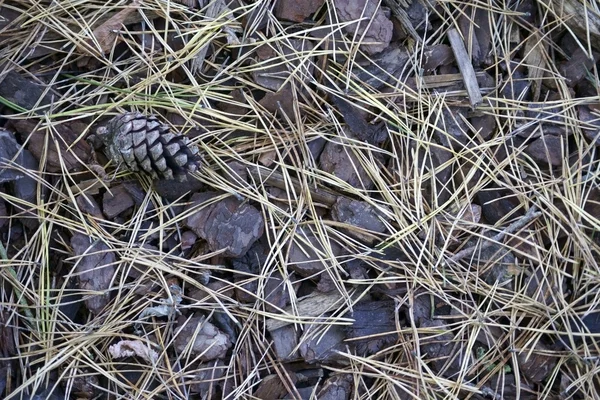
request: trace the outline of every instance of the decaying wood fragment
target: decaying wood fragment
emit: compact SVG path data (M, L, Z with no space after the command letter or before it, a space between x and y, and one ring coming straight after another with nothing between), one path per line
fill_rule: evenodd
M451 29L448 31L448 35L460 72L461 72L470 101L473 108L477 107L483 101L477 81L476 75L469 56L467 52L463 41L456 29Z

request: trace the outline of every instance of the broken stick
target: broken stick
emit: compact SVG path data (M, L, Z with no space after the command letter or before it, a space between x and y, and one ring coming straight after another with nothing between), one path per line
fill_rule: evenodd
M473 66L465 47L464 42L456 29L450 29L448 32L448 37L466 88L470 101L472 107L475 108L483 101Z

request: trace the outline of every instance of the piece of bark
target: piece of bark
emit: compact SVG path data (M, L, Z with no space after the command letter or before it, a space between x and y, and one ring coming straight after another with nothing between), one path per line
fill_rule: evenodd
M539 101L542 84L542 79L548 67L546 64L548 45L546 41L538 32L532 32L532 33L525 43L524 54L524 61L526 62L528 70L528 78L533 88L532 99L535 103Z
M454 61L454 55L452 49L448 45L440 44L429 47L423 52L424 60L422 67L428 73L432 72L442 65L447 65Z
M289 81L292 73L300 79L306 80L313 76L314 68L313 57L305 56L313 51L313 45L310 41L297 39L288 39L278 47L274 48L268 45L262 45L256 49L257 61L260 65L260 68L253 69L252 74L255 82L259 85L267 89L274 91L279 91L286 85L292 85Z
M224 250L223 255L229 257L239 257L246 253L255 241L262 236L264 229L264 221L262 215L256 208L233 197L228 197L210 205L212 199L220 195L216 192L195 193L191 199L191 203L184 212L189 213L185 221L186 226L200 237L206 240L211 251L217 251Z
M232 345L229 336L223 333L203 317L194 317L190 319L182 321L176 332L175 342L175 346L178 352L189 351L192 355L197 356L203 362L224 358L228 350Z
M491 35L489 21L489 10L477 7L468 7L460 14L459 21L460 32L465 39L468 54L470 54L472 61L475 66L479 66L484 63L491 48Z
M368 173L361 164L358 157L354 152L359 150L353 148L345 137L337 137L326 143L319 159L319 165L321 170L335 176L341 180L356 188L367 190L373 188L373 182Z
M512 211L519 206L519 201L515 196L511 196L511 192L496 186L491 186L481 190L477 194L477 199L482 208L482 215L489 224L493 225L507 216L513 214Z
M557 358L553 351L541 342L538 341L533 351L525 350L526 349L521 350L517 356L519 367L520 370L527 379L534 383L540 384L551 374L557 363Z
M589 141L590 140L595 146L600 146L600 113L597 111L594 112L589 106L585 105L578 105L577 108L580 125L583 133Z
M0 75L0 96L13 103L19 107L28 111L33 109L37 114L41 113L40 109L50 105L52 102L52 95L46 85L37 82L13 70L4 75Z
M268 312L275 312L280 309L286 307L290 300L288 286L279 271L275 271L266 277L260 273L268 255L268 250L257 241L248 251L244 256L232 260L232 264L235 270L241 272L234 275L234 281L236 284L235 291L237 299L242 302L253 303L259 300L264 302L265 308ZM259 286L259 281L263 282Z
M86 298L85 303L90 312L96 315L100 313L108 303L111 297L108 291L116 271L115 263L116 259L114 254L106 244L98 240L94 241L89 237L75 231L71 239L71 244L76 259L76 263L75 267L80 289L87 291L91 291L93 294ZM95 294L99 292L103 294Z
M370 125L365 119L358 108L351 103L351 101L336 95L331 95L333 103L337 106L350 130L354 136L360 140L365 141L371 144L378 146L388 138L388 134L385 123L381 123L376 125Z
M398 339L398 335L396 325L396 318L395 305L393 301L368 301L356 304L353 308L352 316L355 321L351 326L347 328L347 337L352 340L352 345L355 346L357 354L361 356L368 356L374 354L387 347L395 343Z
M334 5L337 15L338 22L343 23L358 20L361 22L353 23L344 26L344 31L351 37L362 40L360 46L361 49L370 55L378 53L387 48L392 38L393 30L393 24L385 15L377 1L373 0L335 0Z
M24 174L23 177L13 182L14 194L16 197L32 204L36 204L37 196L38 182L33 177ZM20 164L24 169L28 170L32 173L37 173L40 164L28 150L24 149L21 153L21 157Z
M565 140L553 135L546 135L536 139L532 143L528 145L524 152L528 155L541 166L545 166L560 167L565 159L564 155L563 147L566 146Z
M190 392L200 394L207 399L213 399L215 394L218 393L219 387L223 387L225 383L225 376L228 368L222 360L215 360L208 362L199 364L197 368L193 371L193 382L190 386Z
M453 28L448 31L448 37L460 71L463 76L465 85L470 101L472 107L475 108L483 101L471 60L465 48L464 42L457 30Z
M589 42L593 48L600 50L600 15L596 12L590 9L590 5L583 1L577 0L552 0L552 13L555 17L557 21L563 21L577 36L584 46Z
M426 192L428 198L430 198L430 204L432 204L440 206L446 203L453 193L452 181L451 177L452 173L452 169L451 165L444 167L453 157L452 151L442 147L433 146L429 148L429 157L425 158L426 168L432 173L432 177Z
M100 207L94 198L83 193L76 197L76 201L79 208L83 213L87 213L96 218L104 218Z
M274 12L277 17L281 19L297 22L302 22L316 11L320 7L324 4L324 0L278 0L275 6Z
M21 120L12 122L15 129L24 136L31 135L28 141L28 148L37 160L40 160L46 151L45 161L46 161L45 167L50 172L57 172L62 171L61 164L61 158L64 164L64 168L69 171L83 171L91 160L92 151L90 145L84 140L80 138L80 130L84 128L84 124L63 122L52 127L37 127L37 124L29 120ZM44 147L47 139L48 145L47 149Z
M346 345L344 342L346 338L345 330L342 326L336 325L330 325L325 330L322 326L316 325L312 325L307 328L300 339L300 354L304 361L310 364L315 363L333 364L342 363L348 359L338 352L345 352Z
M265 168L256 168L248 171L253 178L257 183L264 183L286 191L288 183L292 185L297 192L309 191L312 201L316 203L320 203L327 206L331 206L336 202L339 195L326 188L316 188L312 187L308 188L304 188L300 181L295 178L284 178L280 172L275 171Z
M354 200L344 197L339 197L337 201L332 208L332 218L336 221L351 225L357 229L344 229L347 233L354 237L372 244L377 238L369 234L365 234L361 231L365 230L371 232L382 233L386 231L386 224L382 221L386 220L385 216L368 203L363 201Z
M494 134L497 130L497 126L496 119L494 115L485 114L485 115L471 117L469 121L474 130L473 134L474 133L478 135L482 140L486 141L490 139Z
M297 375L290 371L286 371L285 383L279 375L274 374L268 375L262 379L256 390L253 394L253 397L260 399L277 399L284 398L285 396L290 394L287 388L295 384L297 380L296 376Z
M380 89L386 85L386 83L397 80L407 63L411 58L406 48L396 45L392 45L385 51L371 58L372 63L366 66L357 67L353 72L356 75L357 79L367 85L371 86L375 89Z
M298 336L296 328L292 325L288 325L270 331L271 338L273 342L274 349L278 360L282 362L289 362L298 359L300 356L297 349L298 343Z
M11 162L19 166L23 166L23 155L22 151L20 152L22 146L17 143L13 133L3 128L0 128L0 184L22 178L24 174L15 169L13 165L11 168Z
M314 292L307 296L300 298L293 307L287 307L284 314L287 318L283 319L278 319L272 318L266 320L266 328L270 331L295 323L294 316L301 316L304 320L309 322L313 319L317 319L332 309L335 305L339 305L344 300L339 292L324 293Z
M449 107L442 109L441 115L436 117L435 123L438 129L434 130L434 135L439 143L447 149L459 152L469 145L468 127L465 121L464 111L457 107Z
M103 211L108 219L112 219L135 205L134 200L123 185L118 185L118 186L111 188L110 191L105 192L103 196Z
M76 395L79 400L96 398L101 396L99 392L100 384L99 378L90 371L83 372L83 373L75 375L72 381L72 389L71 393Z
M153 180L153 187L159 195L170 201L175 201L191 193L194 193L204 189L205 185L198 180L189 175L188 174L186 181L182 182L172 179L165 179Z
M342 248L337 243L330 241L328 245L331 250L331 255L326 251L324 245L319 238L309 231L305 230L299 228L289 244L288 268L296 272L303 277L314 277L323 272L331 261L330 257L336 257L340 255Z
M135 356L139 357L152 365L156 364L159 358L159 354L145 343L140 340L122 340L110 346L109 347L108 351L112 358L125 358Z
M116 41L119 38L121 29L127 21L130 21L130 14L138 12L140 4L139 0L133 0L131 4L127 5L124 9L115 13L111 14L109 18L99 26L94 29L92 33L95 40L91 39L89 41L89 45L98 49L101 54L107 54L113 49Z
M212 280L203 286L207 289L196 288L192 288L188 294L188 297L197 301L201 303L206 302L214 301L214 296L209 292L214 292L219 293L219 297L233 298L234 289L232 287L231 283L217 280Z
M294 108L297 103L295 99L294 91L290 85L286 85L276 92L268 92L258 103L273 115L279 116L281 118L288 118L292 121L296 121L296 113L294 112Z
M420 336L419 340L421 356L424 360L431 362L432 368L435 372L445 371L444 374L452 375L460 370L462 354L460 354L460 348L457 348L454 336L449 330L448 326L441 320L437 320L423 319L419 328Z
M8 216L6 206L6 204L3 199L0 198L0 230L8 221Z
M338 375L335 375L327 379L324 383L322 389L318 392L317 398L321 400L348 400L352 391L353 384L353 379L352 375L348 374L342 374Z

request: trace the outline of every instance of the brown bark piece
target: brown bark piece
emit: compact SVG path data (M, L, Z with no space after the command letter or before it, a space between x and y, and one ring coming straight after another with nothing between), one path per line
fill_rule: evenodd
M282 379L279 375L271 374L264 377L258 387L254 393L254 397L260 399L278 399L283 398L289 394L286 383ZM290 378L285 380L294 385L297 380L296 375L292 372L286 372L287 376Z
M82 193L76 197L77 205L82 212L89 214L97 218L103 218L103 215L99 205L94 198L84 193Z
M340 375L336 375L327 379L323 385L323 388L318 392L317 398L321 400L348 400L352 391L353 384L352 386L353 379L352 375L348 374L344 374Z
M579 120L581 123L581 127L584 134L595 146L600 146L600 113L596 112L592 112L592 109L586 105L580 105L577 107Z
M455 348L454 335L449 330L447 326L442 321L438 320L422 319L420 327L420 340L419 338L421 357L427 360L431 361L433 371L440 371L447 367L446 374L452 374L460 369L461 361L460 356L454 357L456 352ZM446 363L452 363L449 365Z
M396 45L391 45L384 51L371 58L372 63L366 66L357 67L353 72L359 81L376 89L379 89L386 85L386 82L392 81L398 77L404 69L411 56L405 47L401 47Z
M566 80L567 85L570 87L574 87L584 79L593 70L594 66L600 57L600 53L593 52L593 57L591 58L581 48L577 47L572 54L570 59L559 66L559 71Z
M534 140L525 150L525 153L532 157L540 166L548 166L548 164L553 167L558 167L562 165L563 161L563 148L566 144L562 138L552 135L546 135Z
M386 226L382 220L385 220L384 216L368 203L363 201L354 200L344 197L339 197L332 209L332 218L337 221L348 224L359 229L345 229L349 234L361 240L372 242L376 239L376 237L360 232L364 230L373 232L382 233L386 231Z
M395 305L393 301L369 301L354 305L352 317L355 320L352 326L348 328L348 338L353 338L352 343L356 348L357 355L366 356L371 355L395 343L398 339L398 335L396 331Z
M524 51L525 55L525 59L528 69L528 78L533 88L533 101L536 102L539 100L542 84L541 78L542 79L548 66L546 64L547 44L539 33L533 32L532 34L525 43L525 47Z
M529 380L535 383L542 383L547 378L554 368L558 359L549 348L541 342L537 342L534 350L529 354L530 352L524 349L517 355L517 358L520 370Z
M341 180L356 188L365 189L372 189L373 183L368 173L361 164L351 145L346 145L346 139L339 137L327 142L319 159L320 167L322 170L335 176Z
M296 237L291 241L289 249L289 263L288 268L296 272L301 276L306 277L314 277L324 271L327 266L330 257L337 257L341 252L341 247L334 242L330 242L329 245L333 254L327 253L321 240L309 231L299 229L296 233Z
M13 133L0 127L0 183L9 182L23 177L23 174L11 167L10 168L11 161L18 165L23 165L23 152L19 153L21 147L16 140Z
M22 108L28 110L32 110L37 107L41 107L50 105L52 101L51 93L46 92L46 86L31 79L15 71L9 71L2 79L0 76L0 96Z
M134 0L132 3L122 10L111 15L109 19L93 30L93 35L96 41L90 41L93 47L97 43L102 54L108 54L114 46L116 40L119 36L119 32L128 19L129 15L130 14L138 11L138 7L140 4L140 0Z
M282 88L293 72L298 79L308 78L312 76L314 69L314 64L311 57L306 57L305 54L309 54L313 49L313 45L310 41L297 39L290 39L275 49L267 45L260 46L256 51L261 67L253 70L252 75L256 83L261 86L270 90L277 91Z
M7 213L6 204L3 199L0 199L0 230L8 221L8 217Z
M246 253L255 241L262 236L264 229L264 221L260 212L254 207L232 197L228 197L216 203L208 204L211 199L219 195L215 192L205 192L194 194L191 199L191 204L186 208L186 212L191 212L185 222L186 226L199 236L207 241L211 251L224 250L224 256L231 257L239 257ZM204 207L200 207L203 203Z
M387 48L392 38L393 30L393 24L385 15L375 0L335 0L334 3L338 18L341 23L350 21L361 20L360 22L354 23L344 27L344 31L350 36L362 39L361 49L369 54L375 54L380 52Z
M180 353L189 350L193 355L198 356L201 361L205 362L220 358L224 358L228 350L232 345L229 336L223 333L203 317L192 317L189 321L185 321L183 325L176 331L175 346Z
M124 185L119 185L112 188L103 195L103 211L108 219L112 219L135 205L135 201L134 200L127 190Z
M588 4L579 0L552 0L553 8L553 13L558 21L562 21L575 32L583 43L587 43L589 38L590 44L597 49L600 49L600 15L592 10Z
M222 360L215 360L207 363L199 364L194 373L194 383L191 384L191 392L200 394L207 399L214 399L213 395L217 392L218 387L223 387L225 383L225 378L224 377L227 371L227 367Z
M425 50L423 54L424 58L423 69L428 72L432 72L440 66L447 65L454 61L454 54L452 50L449 46L442 44L438 44L430 47Z
M297 350L298 341L298 337L296 329L293 325L289 325L270 331L271 337L277 359L284 362L298 359L300 356Z
M277 17L286 20L297 22L302 22L316 11L320 7L324 4L324 0L278 0L276 4L274 12Z
M57 172L62 171L61 166L61 158L64 163L65 169L69 171L80 171L85 169L85 164L90 162L92 153L91 148L85 140L80 139L80 129L83 129L81 125L72 123L69 125L62 123L50 127L36 128L36 124L28 120L20 120L13 123L16 130L23 135L31 135L28 141L28 148L36 159L40 160L46 151L46 169L51 172ZM47 136L48 148L44 148L46 141Z
M71 244L74 254L77 258L76 265L76 270L80 288L94 293L94 294L86 298L85 303L90 312L96 315L100 313L110 300L110 294L107 290L109 288L116 270L115 265L116 258L114 254L107 245L100 241L95 241L89 237L75 231L71 240ZM107 291L101 295L96 293Z
M323 328L318 325L314 325L307 328L300 340L300 353L305 362L310 363L318 363L333 364L347 359L337 352L344 352L346 346L344 342L346 338L345 329L339 325L331 325L323 333Z

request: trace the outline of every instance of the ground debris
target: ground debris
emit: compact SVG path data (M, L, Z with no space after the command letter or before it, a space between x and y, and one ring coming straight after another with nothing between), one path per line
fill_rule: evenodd
M392 38L393 28L393 24L385 15L381 8L375 0L335 0L334 5L340 22L349 22L358 20L362 21L344 26L344 31L349 35L356 35L362 38L361 49L369 54L375 54L384 50L389 44Z
M81 138L80 132L84 129L84 124L80 124L73 122L56 124L51 127L43 127L30 120L20 120L12 123L18 132L25 137L30 136L28 140L28 148L37 160L44 159L46 169L51 172L65 171L80 171L85 169L85 165L91 161L91 148L87 142Z
M76 266L77 276L81 290L89 291L93 294L84 301L91 313L96 314L100 313L109 302L111 297L110 292L107 291L109 288L115 273L115 263L116 257L109 247L101 241L95 240L88 236L80 233L75 232L71 239L71 244L74 253Z
M324 0L283 0L277 2L274 11L276 16L282 19L298 22L302 22L312 14L320 7L324 4Z
M353 382L352 375L348 374L340 374L329 378L324 382L323 386L319 392L317 397L322 400L348 400L352 392L352 380Z
M109 220L114 218L123 212L134 206L135 203L132 197L127 190L124 185L119 185L114 187L113 187L103 195L103 207L102 207L104 214Z
M52 103L52 93L47 90L47 86L40 82L37 82L23 74L17 72L13 70L8 72L3 78L0 74L0 96L4 98L20 108L26 110L37 110L43 107L45 108Z
M347 335L359 355L366 356L371 355L395 343L398 339L398 335L396 332L395 306L393 301L368 301L354 305L352 317L355 321L351 326L347 328Z
M159 356L157 352L152 349L146 344L140 340L122 340L110 346L108 350L112 358L123 358L137 356L154 365L158 360Z
M179 327L176 332L175 344L175 348L180 352L190 353L199 358L203 362L224 358L228 350L232 345L228 335L224 334L212 324L206 320L205 316L193 317L188 320L180 320Z
M207 241L211 251L223 251L224 256L239 257L246 253L255 241L262 236L264 228L264 221L262 216L256 208L233 197L229 197L213 202L221 195L216 192L195 193L191 199L191 204L184 210L190 213L185 222L186 226L199 236Z

